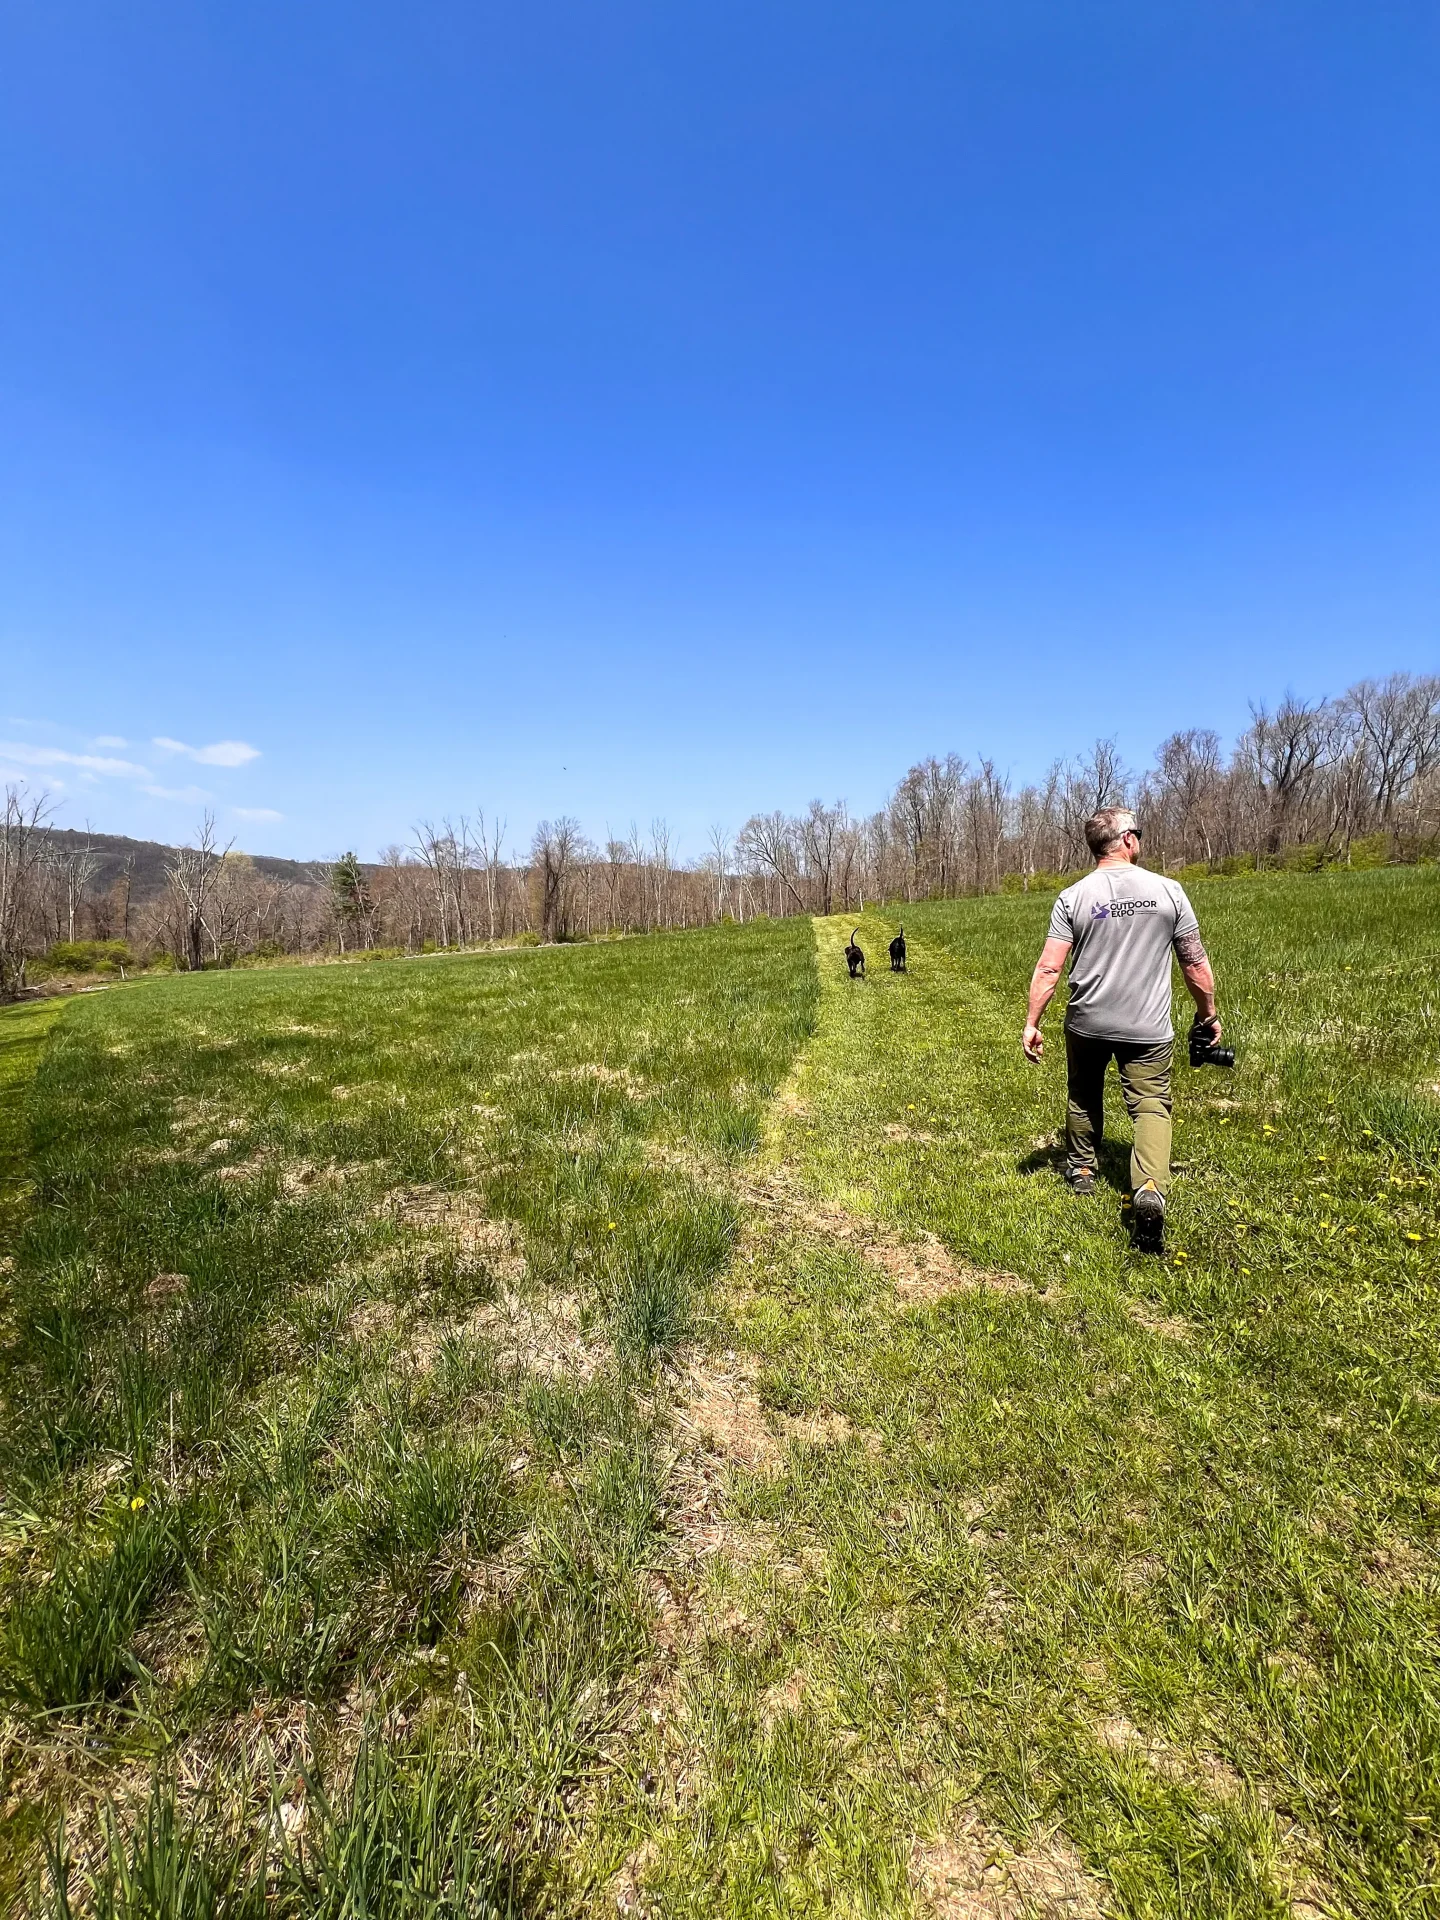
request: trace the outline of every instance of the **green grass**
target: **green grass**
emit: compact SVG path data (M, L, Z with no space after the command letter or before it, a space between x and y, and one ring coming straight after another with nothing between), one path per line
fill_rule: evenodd
M821 924L822 1023L776 1146L813 1195L891 1234L931 1229L963 1260L1026 1284L979 1285L909 1309L853 1242L806 1227L756 1237L739 1309L741 1337L762 1355L761 1393L781 1416L841 1415L840 1439L789 1441L783 1472L737 1476L734 1510L763 1532L765 1551L710 1579L671 1720L640 1763L668 1783L654 1807L616 1795L663 1913L908 1911L911 1838L954 1834L969 1816L1024 1855L1060 1828L1117 1911L1149 1915L1281 1915L1305 1897L1327 1913L1416 1915L1440 1903L1440 1604L1436 1480L1440 1444L1435 1127L1440 1060L1438 877L1431 871L1195 889L1240 1064L1234 1075L1180 1069L1170 1258L1149 1264L1130 1253L1119 1212L1128 1128L1117 1112L1101 1201L1076 1201L1055 1175L1064 1075L1057 1017L1043 1070L1020 1057L1023 993L1048 908L1025 900L907 909L910 975L844 979L840 923ZM878 954L890 923L870 916L860 941ZM788 1675L794 1710L773 1711Z
M29 1202L13 1207L0 1464L0 1680L7 1698L1 1885L39 1910L121 1915L447 1913L863 1914L1420 1915L1440 1909L1440 1304L1437 1293L1440 874L1421 868L1194 886L1239 1069L1177 1075L1177 1164L1167 1260L1135 1257L1119 1217L1129 1131L1117 1105L1098 1200L1076 1200L1056 1176L1064 1078L1058 1007L1042 1069L1020 1057L1023 997L1049 903L1020 897L906 909L910 975L845 979L840 923L793 923L522 955L148 982L74 1005L54 1034L27 1104ZM706 1426L715 1391L743 1414L741 1438ZM867 915L861 943L879 957L894 922Z
M28 1195L30 1177L28 1144L29 1088L51 1029L66 1007L62 1000L27 1003L0 1009L0 1242L13 1232Z
M570 1871L559 1840L644 1672L646 1568L660 1555L665 1464L660 1366L706 1317L735 1236L737 1211L679 1164L694 1149L732 1158L757 1142L767 1103L812 1024L816 987L811 930L801 923L523 956L153 981L72 1005L32 1084L18 1137L33 1190L10 1224L0 1425L0 1693L7 1707L0 1896L28 1883L37 1908L64 1906L66 1877L35 1881L36 1837L68 1810L74 1900L101 1913L247 1911L268 1796L263 1763L302 1723L312 1816L277 1901L296 1913L482 1911L550 1896ZM149 1813L133 1813L134 1779L156 1769ZM465 1829L469 1867L445 1837Z

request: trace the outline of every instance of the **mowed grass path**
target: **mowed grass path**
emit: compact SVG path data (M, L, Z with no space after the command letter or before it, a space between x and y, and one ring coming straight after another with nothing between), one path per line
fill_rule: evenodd
M1177 1067L1177 1181L1165 1264L1134 1257L1119 1220L1128 1127L1119 1115L1102 1199L1076 1201L1057 1178L1064 1061L1058 1006L1043 1070L1019 1054L1024 988L1044 931L1049 901L1002 900L908 909L909 976L881 970L892 919L864 919L871 978L851 984L839 953L850 923L820 923L822 1019L772 1143L772 1159L808 1199L785 1232L768 1219L746 1242L733 1288L739 1338L759 1356L761 1395L788 1434L783 1465L731 1474L736 1545L712 1564L697 1640L683 1654L670 1715L644 1762L662 1786L629 1834L657 1913L911 1912L917 1896L942 1914L1419 1915L1440 1911L1440 1558L1437 1553L1440 1368L1436 1161L1440 1138L1440 877L1431 871L1207 885L1195 890L1240 1066L1232 1076ZM938 1299L905 1301L864 1242L933 1231L972 1273Z
M814 1021L815 971L810 927L797 923L514 956L176 979L101 994L65 1009L26 1101L31 1205L5 1249L0 1467L0 1906L144 1915L508 1913L583 1898L570 1834L632 1700L652 1640L643 1582L661 1547L667 1442L660 1361L688 1338L735 1240L735 1207L670 1164L679 1151L725 1164L754 1152L768 1101Z

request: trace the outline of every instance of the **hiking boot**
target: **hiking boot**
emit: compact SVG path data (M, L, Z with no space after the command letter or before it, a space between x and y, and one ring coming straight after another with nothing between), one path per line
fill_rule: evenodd
M1148 1181L1134 1194L1131 1206L1132 1233L1136 1250L1145 1253L1160 1254L1163 1250L1163 1236L1165 1213L1165 1200L1152 1181Z
M1074 1195L1085 1197L1093 1196L1096 1190L1095 1169L1084 1166L1067 1168L1065 1176L1067 1184Z

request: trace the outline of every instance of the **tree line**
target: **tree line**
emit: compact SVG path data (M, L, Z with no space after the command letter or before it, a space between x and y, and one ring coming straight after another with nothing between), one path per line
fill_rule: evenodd
M1040 780L1016 786L991 758L929 757L908 769L879 811L857 817L844 801L752 815L734 835L715 827L701 856L683 860L664 820L594 843L569 816L540 822L526 846L507 849L506 822L485 812L418 823L411 841L364 863L352 851L281 878L221 841L208 815L190 846L169 850L160 883L136 901L133 872L104 865L89 839L49 833L49 797L10 786L0 821L0 997L15 997L40 956L102 944L137 961L195 969L272 956L463 948L519 940L559 941L798 913L859 912L867 904L1052 887L1087 864L1082 822L1100 807L1128 802L1143 818L1147 863L1176 871L1433 857L1440 845L1440 677L1403 674L1362 681L1337 698L1253 706L1248 727L1228 749L1213 730L1192 728L1170 734L1145 770L1126 768L1112 739L1052 765Z

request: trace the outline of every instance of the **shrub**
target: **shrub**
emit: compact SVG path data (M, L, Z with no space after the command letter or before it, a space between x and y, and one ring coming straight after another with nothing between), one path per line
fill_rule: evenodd
M126 940L111 939L55 942L37 963L32 963L32 971L39 977L65 973L114 973L123 967L132 967L136 964L133 952Z

